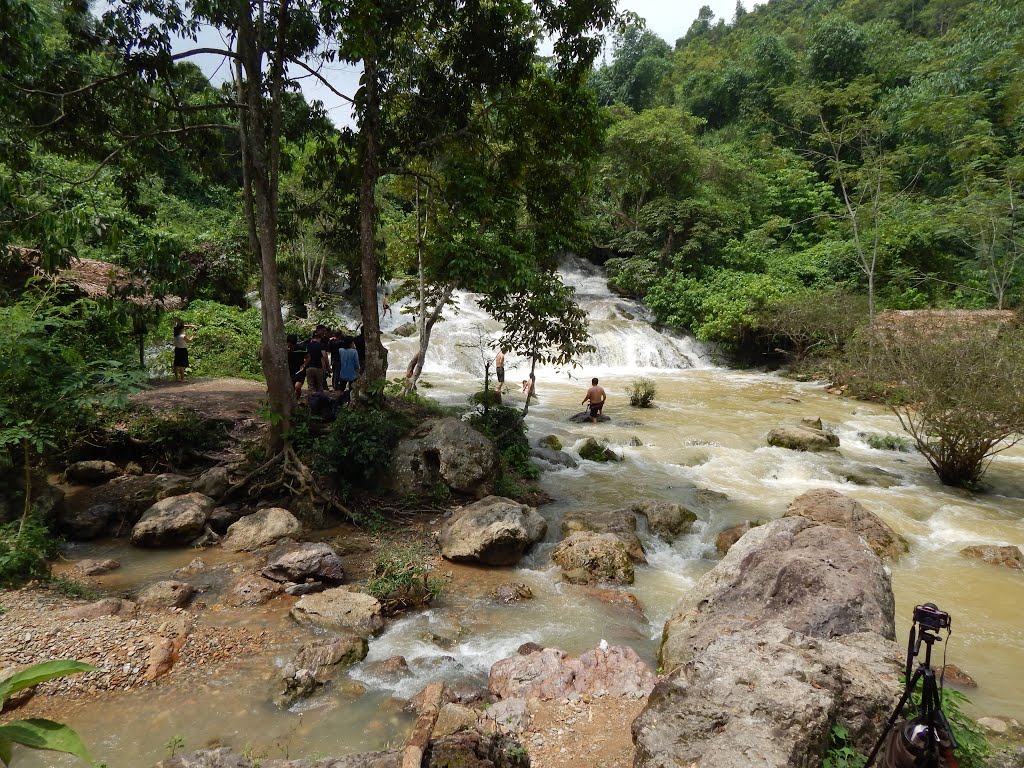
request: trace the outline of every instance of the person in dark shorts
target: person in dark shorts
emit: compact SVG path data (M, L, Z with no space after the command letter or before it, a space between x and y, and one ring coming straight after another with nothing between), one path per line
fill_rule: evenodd
M176 324L173 330L174 338L174 351L173 370L176 381L183 382L185 377L185 372L189 365L188 344L192 342L193 338L185 334L186 329L194 328L194 326L188 325L179 320Z
M301 395L302 388L306 378L305 363L306 349L298 345L297 334L288 334L287 339L287 343L288 353L287 357L289 372L297 400Z
M599 381L596 377L592 379L592 386L588 389L585 397L581 403L585 405L589 404L591 422L596 424L599 416L601 415L606 398L605 390L599 386Z
M505 357L506 355L504 349L499 349L499 351L495 358L495 370L497 381L497 388L500 392L505 380Z
M306 378L310 389L310 396L317 395L324 391L325 381L325 373L329 368L327 344L324 337L326 329L319 327L307 345L304 361Z

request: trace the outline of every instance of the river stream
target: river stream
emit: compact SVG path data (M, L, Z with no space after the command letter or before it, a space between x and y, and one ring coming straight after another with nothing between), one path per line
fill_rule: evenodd
M410 723L398 704L435 678L481 685L490 666L528 640L578 653L601 642L632 645L653 667L662 626L678 598L716 563L715 535L735 522L778 518L796 496L812 488L832 488L857 499L910 541L910 553L891 566L896 600L898 641L905 642L913 605L931 600L954 617L947 658L977 679L971 712L1024 718L1024 697L1018 683L1024 664L1024 574L959 556L959 549L975 543L1024 545L1024 450L1016 448L994 459L982 494L942 487L920 454L873 450L865 441L866 432L901 434L897 419L884 407L829 395L821 383L797 383L778 376L716 367L709 351L687 338L657 332L643 307L612 295L597 270L575 261L564 272L590 315L597 349L574 370L540 369L528 420L531 440L557 434L570 453L589 435L607 439L624 456L622 463L581 463L578 469L548 468L540 484L556 501L540 509L549 521L549 536L517 568L485 570L452 565L458 587L442 595L432 610L395 621L371 644L368 660L352 669L346 680L286 712L269 703L270 679L296 648L291 632L265 655L241 660L188 694L167 686L108 698L101 706L69 706L66 720L86 735L111 768L147 766L166 755L165 742L179 734L190 749L215 740L275 757L356 752L401 743ZM700 516L691 533L669 546L641 531L650 563L638 567L632 591L644 606L643 614L599 601L564 583L548 558L566 511L618 509L641 497L693 503ZM481 333L493 339L499 329L463 294L458 316L437 326L420 391L447 404L464 403L494 349L480 349ZM124 563L115 584L122 589L162 578L194 556L195 552L142 553L110 543L76 547L76 556L116 556ZM820 418L842 441L838 453L808 454L766 446L765 435L773 426L797 423L803 417ZM570 424L592 375L608 390L607 424ZM528 583L535 599L501 607L486 596L491 587L513 580ZM629 407L626 388L640 374L656 382L655 409ZM396 680L371 672L368 664L397 655L406 656L412 674ZM507 402L522 405L519 383L528 373L528 361L509 356ZM388 335L392 371L404 370L416 341ZM249 621L284 627L284 612L254 613ZM22 760L24 766L73 765L49 755ZM851 477L884 477L891 488L856 484ZM410 319L399 314L384 321L387 332Z

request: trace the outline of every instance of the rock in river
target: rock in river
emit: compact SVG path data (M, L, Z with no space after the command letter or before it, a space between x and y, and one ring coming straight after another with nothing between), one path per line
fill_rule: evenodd
M543 538L547 529L547 524L543 517L533 508L503 497L489 496L479 501L456 510L452 518L443 527L439 533L439 542L442 556L452 561L473 561L488 565L509 566L518 563L526 549Z
M303 625L310 625L338 631L351 630L364 636L375 634L383 628L382 607L379 601L367 594L340 587L313 594L304 596L292 607L290 614L295 621Z
M839 437L823 430L801 425L802 426L783 426L773 429L768 433L767 440L768 444L772 446L802 451L813 452L829 451L838 448L840 444Z
M633 727L637 768L683 765L699 768L785 768L796 765L820 765L831 725L840 721L850 732L851 742L862 751L868 750L898 698L901 649L894 643L893 597L887 568L859 535L847 529L818 526L803 517L789 517L750 529L680 602L665 627L659 660L665 673Z
M232 551L252 551L275 543L284 538L296 535L302 528L300 521L286 509L273 507L264 509L246 516L229 526L227 534L222 543L223 548Z
M171 497L157 502L150 507L132 529L131 542L137 546L154 547L184 545L195 539L203 530L208 516L214 505L214 500L198 492Z
M829 489L813 489L796 498L787 510L784 517L801 516L817 524L847 529L861 536L878 556L884 559L895 560L909 550L905 539L894 531L883 521L854 499Z
M571 583L578 584L608 583L621 584L632 584L634 579L633 561L626 546L619 537L611 533L596 533L581 531L572 534L557 545L551 556L552 561L561 566L563 578Z
M345 576L342 560L332 547L323 542L283 545L268 557L268 563L262 572L265 577L282 582L302 582L308 579L334 584L341 584Z

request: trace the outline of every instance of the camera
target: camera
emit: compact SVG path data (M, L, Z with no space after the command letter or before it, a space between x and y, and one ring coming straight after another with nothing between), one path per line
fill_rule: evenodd
M926 603L914 607L913 620L921 625L922 628L936 631L950 628L950 618L949 614L941 610L935 605L931 603Z

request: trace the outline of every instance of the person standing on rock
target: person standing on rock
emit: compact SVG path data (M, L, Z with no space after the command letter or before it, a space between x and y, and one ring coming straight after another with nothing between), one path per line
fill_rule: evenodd
M595 376L592 380L592 385L587 391L586 395L581 404L589 405L590 417L592 423L597 424L598 417L602 415L603 406L606 400L606 395L605 391L599 384L599 379Z
M497 391L501 390L505 380L505 358L506 354L504 349L499 349L499 351L495 358L495 370L497 382Z
M185 324L179 320L176 324L173 331L174 337L174 351L173 370L176 381L183 382L185 377L185 372L189 365L188 344L193 341L193 337L188 336L185 334L186 329L194 329L195 326Z

